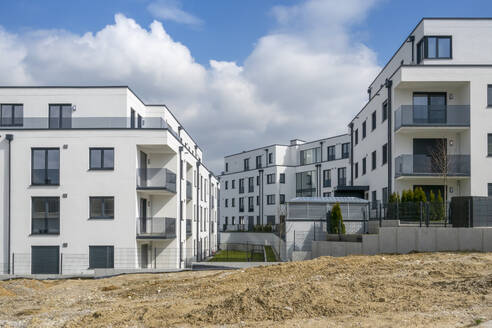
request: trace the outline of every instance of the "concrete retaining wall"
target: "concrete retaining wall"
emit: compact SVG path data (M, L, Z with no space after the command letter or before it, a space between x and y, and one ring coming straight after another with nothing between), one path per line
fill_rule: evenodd
M447 251L471 251L488 252L492 251L492 228L451 228L437 227L433 228L407 227L381 227L378 234L363 235L362 242L345 242L313 241L312 246L312 257L315 258L321 256L342 256L363 254L368 255L390 253L405 254L413 251L424 252Z

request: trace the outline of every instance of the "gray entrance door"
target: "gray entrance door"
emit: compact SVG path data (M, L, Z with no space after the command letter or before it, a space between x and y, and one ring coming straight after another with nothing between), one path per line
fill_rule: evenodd
M59 246L32 246L31 259L31 274L59 274Z

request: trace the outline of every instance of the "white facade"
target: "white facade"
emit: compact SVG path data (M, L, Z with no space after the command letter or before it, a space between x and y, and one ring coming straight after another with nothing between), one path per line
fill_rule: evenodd
M146 105L127 87L0 87L1 122L0 131L0 178L2 223L0 230L2 238L0 258L3 270L16 274L43 273L57 273L54 255L58 247L58 273L67 274L89 273L103 262L116 269L155 269L184 267L187 261L200 259L215 251L217 238L217 209L218 181L202 163L202 151L165 105ZM10 120L11 104L18 104L15 110L16 120ZM63 116L60 120L56 115L61 111ZM52 246L43 249L38 246Z
M220 230L252 230L254 226L261 226L270 225L274 227L285 221L286 213L286 202L298 196L331 196L339 185L350 185L349 176L350 136L345 134L310 142L306 142L299 140L292 140L290 145L271 145L243 152L225 157L225 168L220 178L221 187L220 202Z
M399 192L421 186L427 191L444 190L444 179L431 158L440 140L444 139L449 163L447 182L448 199L454 196L491 196L492 188L492 137L492 109L492 19L422 19L369 87L369 101L350 123L349 130L353 139L353 161L351 168L354 185L369 187L365 198L372 200L386 200L387 192ZM383 162L384 144L388 147L388 160ZM376 164L373 169L372 155L376 151ZM362 136L364 122L366 122L366 138ZM361 172L366 157L366 173ZM374 131L372 123L373 114L376 118ZM382 118L387 108L387 119Z

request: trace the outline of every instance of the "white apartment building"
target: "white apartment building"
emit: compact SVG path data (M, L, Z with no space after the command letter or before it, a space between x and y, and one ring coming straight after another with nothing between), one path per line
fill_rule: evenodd
M444 195L445 190L441 171L433 155L436 149L444 148L448 161L447 194L449 199L454 196L492 196L492 19L423 18L417 25L368 88L369 101L352 120L349 125L350 136L353 143L353 154L350 167L350 176L354 186L367 186L365 197L371 200L386 200L390 193L421 186L426 192L439 191Z
M145 104L126 86L116 87L0 87L0 211L2 220L1 229L0 260L2 271L17 274L88 274L97 269L148 269L181 268L193 260L200 260L216 250L219 182L202 163L202 151L166 106Z
M348 177L350 150L350 142L349 135L345 134L337 136L309 142L296 139L291 141L289 145L276 144L242 152L225 157L225 169L220 177L221 188L220 195L220 230L252 230L254 226L277 225L285 221L286 213L285 202L296 197L325 196L330 196L339 189L350 184Z

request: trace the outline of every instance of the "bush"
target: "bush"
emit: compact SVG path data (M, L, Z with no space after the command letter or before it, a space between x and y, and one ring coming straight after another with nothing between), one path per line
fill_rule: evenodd
M389 203L396 203L400 202L400 196L397 192L393 192L390 196L389 199Z
M425 193L421 187L417 187L414 192L414 197L413 201L418 202L427 202L427 198L425 194Z
M346 233L345 226L343 222L343 219L339 203L336 203L333 207L331 211L330 218L330 232L336 234L344 234Z

